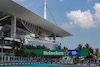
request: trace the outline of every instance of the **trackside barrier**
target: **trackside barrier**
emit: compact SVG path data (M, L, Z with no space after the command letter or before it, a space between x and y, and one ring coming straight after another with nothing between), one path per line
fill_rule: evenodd
M2 55L4 56L0 55L0 63L10 63L23 62L33 62L35 59L31 57L22 57L14 56L10 56Z
M21 65L32 64L36 64L37 60L42 60L39 58L35 59L37 58L28 57L24 57L12 56L0 55L0 66L13 65Z
M56 59L46 58L44 56L44 58L40 56L39 58L39 56L32 58L34 57L24 57L12 56L0 55L0 66L4 66L13 65L24 65L31 64L35 64L48 63L46 62L51 63L52 62L53 63L58 61L60 59Z

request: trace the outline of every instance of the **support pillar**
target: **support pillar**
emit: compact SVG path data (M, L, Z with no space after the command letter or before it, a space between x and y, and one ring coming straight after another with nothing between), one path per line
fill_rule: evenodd
M53 34L53 38L55 44L56 42L56 34ZM53 48L55 51L56 44L55 45L54 43Z
M11 19L11 38L14 38L15 40L16 36L16 16L13 16Z
M56 34L53 34L53 40L56 40Z

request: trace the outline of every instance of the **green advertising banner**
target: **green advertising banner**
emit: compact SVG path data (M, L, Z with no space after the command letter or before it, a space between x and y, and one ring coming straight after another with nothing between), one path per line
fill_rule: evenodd
M89 50L85 49L86 50L25 50L25 52L29 52L29 53L33 52L38 56L89 56Z

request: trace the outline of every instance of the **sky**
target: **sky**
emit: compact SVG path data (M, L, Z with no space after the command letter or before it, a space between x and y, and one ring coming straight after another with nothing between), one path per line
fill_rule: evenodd
M80 44L84 45L83 46L87 43L92 47L95 49L95 48L99 48L100 50L100 0L47 0L47 20L48 20L60 27L72 34L74 36L65 37L61 38L57 38L57 41L62 43L62 46L65 46L69 48L69 49L73 49L77 47ZM13 0L15 1L21 5L34 12L42 17L43 17L44 13L44 0Z

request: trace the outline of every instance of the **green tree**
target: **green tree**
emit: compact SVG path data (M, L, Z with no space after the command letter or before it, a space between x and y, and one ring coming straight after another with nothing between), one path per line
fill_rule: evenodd
M12 48L13 54L14 55L15 44L14 39L11 44Z
M78 49L83 49L83 47L80 43L77 48Z
M15 56L19 56L20 52L21 51L17 48L13 51L15 52Z
M30 57L35 57L37 55L33 52L31 52L30 55Z
M99 52L99 49L97 47L95 50L95 54L94 55L98 56Z
M35 47L38 49L41 49L41 46L40 45Z
M100 52L98 55L98 58L100 58Z
M24 42L21 38L20 40L20 47L23 51L24 47L23 45L24 43Z
M5 55L9 56L7 55L10 55L10 53L11 52L7 51L6 50Z
M40 46L27 45L23 45L23 49L22 46L19 50L19 48L15 49L15 56L30 57L32 57L36 56L34 52L29 53L24 51L26 49L44 49L48 50L50 49L44 46L42 46L38 45Z
M1 51L3 53L4 41L5 37L0 37L1 41L2 41L2 45L0 46L2 46Z
M87 43L85 46L86 49L90 49L91 48L89 44Z
M64 48L62 48L68 50L68 48L64 46Z
M13 51L15 52L15 56L27 57L28 54L25 53L24 49L20 48L21 49L17 48Z
M86 49L84 46L83 49Z
M46 49L46 48L43 44L42 49Z

